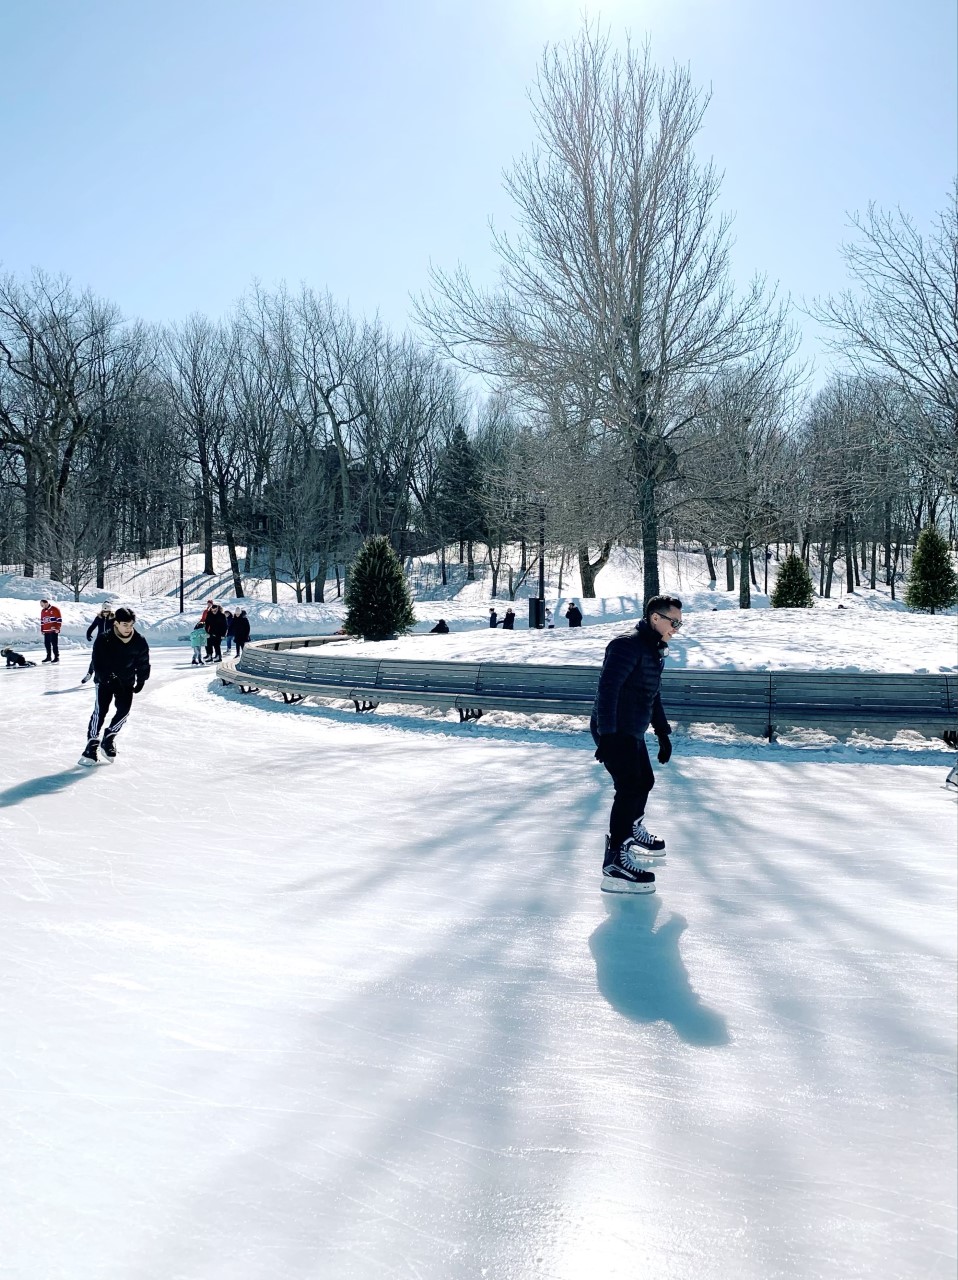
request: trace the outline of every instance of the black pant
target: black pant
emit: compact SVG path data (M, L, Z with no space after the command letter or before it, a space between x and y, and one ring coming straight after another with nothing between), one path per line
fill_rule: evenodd
M54 632L44 632L43 635L47 658L58 660L58 633Z
M611 811L609 831L611 848L616 849L631 836L634 822L644 815L647 800L655 781L648 750L644 738L628 736L603 763L613 780L615 787L615 795Z
M115 712L112 720L106 730L106 734L114 735L119 732L127 718L133 701L133 689L131 685L115 685L110 683L96 685L96 697L94 709L89 723L87 736L88 740L98 739L109 712L111 702L115 700Z
M207 649L207 653L210 660L214 660L218 662L222 661L221 647L222 637L218 636L210 635L208 640Z
M246 646L246 642L234 639L235 653L237 659L240 658Z

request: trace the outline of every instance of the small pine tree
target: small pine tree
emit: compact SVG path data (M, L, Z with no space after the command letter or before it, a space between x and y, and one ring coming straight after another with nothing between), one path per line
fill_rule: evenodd
M909 608L934 613L937 608L947 608L958 601L958 576L955 571L947 541L934 525L929 525L920 533L913 558L904 602Z
M806 565L798 554L792 552L781 563L770 602L773 608L812 608L814 601L814 588Z
M361 636L367 640L378 641L409 631L416 621L408 588L400 561L387 538L379 536L367 539L360 549L350 569L345 596L347 611L343 629L349 634Z

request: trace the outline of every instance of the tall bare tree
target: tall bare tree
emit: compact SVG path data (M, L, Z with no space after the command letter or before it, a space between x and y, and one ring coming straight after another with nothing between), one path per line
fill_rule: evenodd
M623 436L631 455L636 519L643 538L645 595L658 591L658 501L660 487L673 475L669 436L694 419L697 406L690 393L728 364L747 357L784 323L784 312L756 279L742 298L735 298L729 279L729 219L714 214L721 180L712 165L700 163L692 150L708 103L683 67L664 72L652 64L648 48L613 53L608 38L587 26L573 44L546 49L532 97L538 140L534 153L516 162L505 183L516 205L517 236L496 235L494 245L501 262L501 287L488 293L474 287L465 271L433 273L433 297L418 302L418 316L442 349L476 369L507 378L540 400L582 382L594 389L598 418Z
M860 238L842 248L849 272L859 289L812 305L811 314L837 334L832 344L844 353L858 372L879 372L892 379L911 396L918 410L905 425L910 446L947 480L951 493L958 492L958 225L958 179L932 231L925 236L901 208L890 214L870 204L866 215L851 220Z

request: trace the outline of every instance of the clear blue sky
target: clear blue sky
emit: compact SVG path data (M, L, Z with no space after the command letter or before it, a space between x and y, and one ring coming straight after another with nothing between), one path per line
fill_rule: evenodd
M0 268L20 274L35 266L66 274L148 321L173 321L195 310L221 316L256 276L266 285L304 281L399 329L407 323L410 294L426 287L429 262L449 267L460 261L483 283L494 278L487 219L507 225L510 209L500 173L532 140L527 94L543 44L575 35L584 9L580 0L395 0L6 0L0 25L0 91L5 179L0 207ZM845 279L838 246L847 233L847 214L874 201L908 210L923 227L942 206L957 168L956 0L611 0L588 7L614 34L649 35L656 61L689 63L694 81L714 91L700 146L726 172L721 206L735 214L735 269L743 280L760 270L798 299L841 289Z

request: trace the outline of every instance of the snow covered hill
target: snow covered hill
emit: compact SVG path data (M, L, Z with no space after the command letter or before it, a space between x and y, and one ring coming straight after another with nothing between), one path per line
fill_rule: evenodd
M883 588L846 595L839 584L833 599L817 600L813 610L771 610L766 596L755 592L751 611L738 610L737 596L709 583L702 555L662 552L662 588L683 598L686 623L669 660L680 665L718 669L940 672L958 670L958 612L934 616L910 613ZM555 565L547 584L547 601L554 612L555 630L542 632L527 631L528 583L515 606L518 630L511 634L489 630L490 580L480 567L478 580L466 583L461 566L451 566L449 586L438 586L438 568L433 562L417 562L409 567L418 623L412 635L376 646L377 655L541 662L600 663L607 640L641 616L641 566L635 555L620 548L600 576L598 599L582 599L577 578L566 568L561 592ZM20 645L38 644L39 597L56 600L64 616L63 646L85 645L85 630L103 599L134 605L141 628L154 645L181 644L209 594L227 608L243 605L251 618L252 636L330 634L340 628L345 610L341 600L309 605L296 603L285 586L280 604L269 603L269 582L248 580L249 597L237 603L227 576L220 572L211 583L199 573L203 559L193 555L187 568L192 596L181 616L178 601L178 555L160 551L149 560L114 568L109 591L87 593L79 604L60 583L0 574L0 639ZM586 623L580 631L569 631L562 616L567 601L575 599L582 607ZM448 637L426 634L441 616L451 626ZM218 549L215 563L222 571L225 553ZM501 614L509 602L495 600Z

